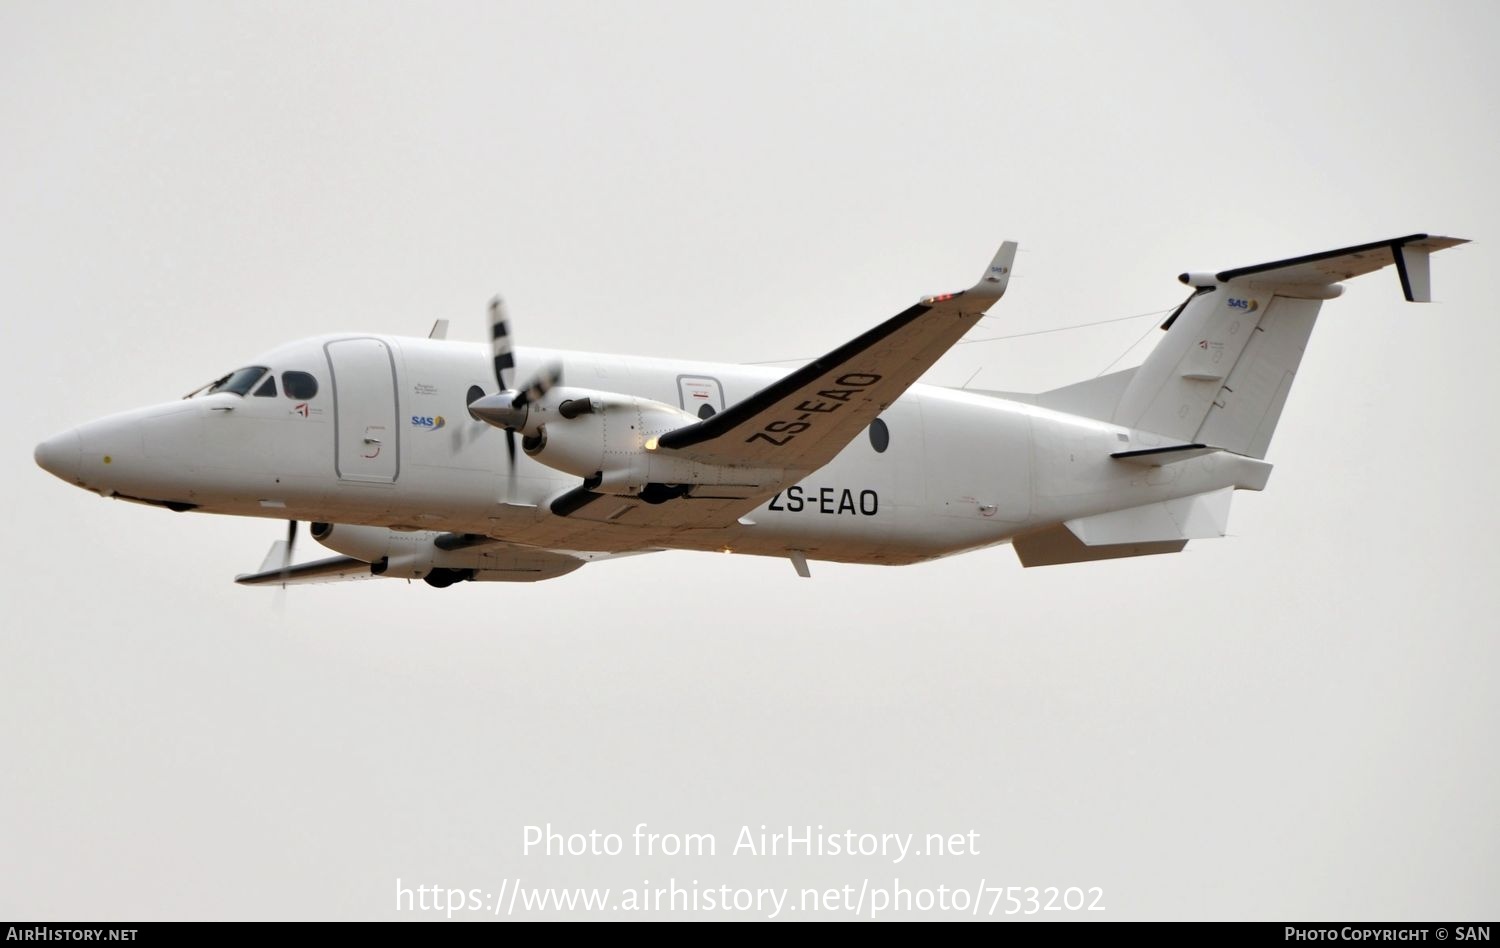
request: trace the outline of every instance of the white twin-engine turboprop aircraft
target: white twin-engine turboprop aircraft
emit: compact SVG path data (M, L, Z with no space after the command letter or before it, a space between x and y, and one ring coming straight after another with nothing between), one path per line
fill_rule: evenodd
M1193 293L1164 323L1165 334L1141 366L1033 396L958 390L915 383L1004 294L1017 245L1005 242L975 287L927 298L797 370L512 348L509 323L498 299L491 306L492 347L445 341L445 321L426 339L360 335L321 336L284 345L181 400L92 421L39 444L36 463L58 477L100 494L175 510L288 519L290 530L243 585L277 585L372 577L419 579L439 588L464 580L534 581L563 575L590 561L670 548L787 557L804 577L810 560L903 565L1009 541L1027 567L1181 551L1189 540L1223 536L1232 490L1262 490L1272 467L1263 459L1322 302L1340 296L1340 281L1395 264L1406 300L1429 300L1429 254L1465 241L1418 234L1227 271L1181 275ZM340 556L294 564L297 521L311 521L313 536Z

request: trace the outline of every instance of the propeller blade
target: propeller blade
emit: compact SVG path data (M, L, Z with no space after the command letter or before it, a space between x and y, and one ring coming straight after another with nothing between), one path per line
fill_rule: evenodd
M511 340L508 314L503 300L497 295L489 305L494 371L499 390L495 396L484 396L482 390L471 388L468 399L470 417L504 429L510 477L507 482L506 495L511 495L517 461L516 430L525 425L530 403L538 400L562 380L561 364L553 363L545 366L522 391L515 392L513 386L516 362ZM510 396L508 407L505 399Z
M516 395L511 407L520 408L540 399L552 388L562 380L562 365L555 362L547 365L535 376L527 388Z
M489 308L491 328L493 360L495 377L500 391L509 390L514 377L515 361L509 332L507 311L502 299L497 295L491 302Z

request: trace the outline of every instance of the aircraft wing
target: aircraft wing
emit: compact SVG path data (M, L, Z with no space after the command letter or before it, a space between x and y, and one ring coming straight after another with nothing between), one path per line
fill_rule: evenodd
M783 468L807 474L826 464L956 343L1005 292L1017 247L1015 242L1004 242L978 283L968 290L928 297L863 334L704 421L666 433L659 438L659 449L680 452L704 463Z
M236 576L235 582L242 585L253 586L297 585L373 578L370 563L347 556L339 556L290 566L283 569L278 567Z
M662 434L654 449L677 453L696 462L727 468L781 472L772 482L758 481L745 485L700 485L680 495L654 499L601 493L588 482L551 500L550 510L559 517L674 532L679 530L728 526L775 494L829 462L959 340L1006 291L1018 244L1004 242L973 288L926 298L890 319L706 420Z

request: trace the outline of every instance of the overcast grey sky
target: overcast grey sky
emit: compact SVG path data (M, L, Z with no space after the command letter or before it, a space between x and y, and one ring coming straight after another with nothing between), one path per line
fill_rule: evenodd
M5 451L4 629L0 649L0 916L69 919L394 917L393 880L492 890L508 877L539 885L626 885L672 877L753 886L880 882L1103 887L1108 918L1494 918L1500 882L1495 407L1500 329L1484 275L1496 271L1500 16L1492 3L548 3L25 3L0 2L0 362L12 399ZM1011 292L976 335L1031 331L1173 307L1183 269L1218 269L1423 230L1478 240L1434 258L1435 305L1404 305L1391 272L1360 279L1325 309L1269 456L1277 466L1267 493L1237 495L1229 536L1174 556L1023 571L1007 547L900 570L815 564L810 583L781 561L672 552L603 564L536 586L357 583L274 592L233 586L283 530L275 521L212 519L105 501L60 483L31 463L36 441L89 418L175 397L286 339L344 328L419 335L443 316L457 338L483 339L485 300L504 290L523 343L735 362L823 353L927 293L964 287L1005 237L1022 243ZM715 832L723 845L743 823L885 832L978 832L980 856L892 865L876 859L548 859L520 854L522 826L549 821L566 830ZM1147 321L954 349L928 381L1035 391L1095 375L1145 333Z

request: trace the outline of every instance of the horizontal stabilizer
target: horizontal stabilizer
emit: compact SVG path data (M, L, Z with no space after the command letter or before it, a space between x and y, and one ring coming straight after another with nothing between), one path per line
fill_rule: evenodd
M1113 453L1110 457L1116 460L1143 466L1157 467L1214 453L1221 449L1195 443L1158 447Z
M1227 531L1227 520L1233 487L1216 491L1067 521L1064 525L1086 546L1171 542L1222 537Z
M1336 249L1273 262L1226 270L1215 274L1220 284L1254 277L1257 282L1312 286L1333 284L1396 264L1404 296L1408 301L1430 302L1430 272L1428 260L1431 253L1466 243L1466 239L1415 234L1361 245ZM1193 282L1188 274L1182 274L1182 282Z

